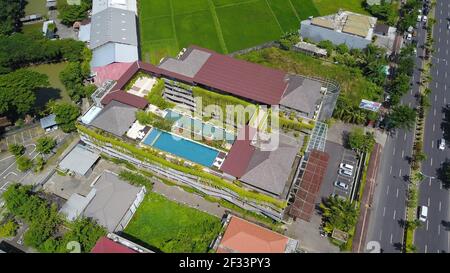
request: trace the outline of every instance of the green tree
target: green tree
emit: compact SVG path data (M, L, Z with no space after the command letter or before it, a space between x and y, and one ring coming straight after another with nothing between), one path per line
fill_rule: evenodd
M442 183L444 187L444 188L449 189L450 187L450 160L446 159L442 164L439 170L438 171L438 176Z
M49 154L51 151L56 145L56 141L54 138L50 137L42 137L38 139L36 143L36 151L37 151L44 154Z
M89 252L94 246L100 237L106 235L107 232L105 228L99 225L93 220L89 218L81 217L83 218L79 218L72 223L70 227L70 231L64 236L64 242L75 241L79 242L81 246L81 252ZM61 245L66 245L65 243Z
M340 45L336 46L336 51L340 54L344 54L349 53L349 49L347 45L345 43L341 43L343 44L338 44Z
M18 1L0 0L0 35L9 35L14 32L18 32L20 29L20 18L25 15L24 10L25 1Z
M46 163L43 157L42 156L38 156L35 160L34 169L35 172L39 172L43 170L45 163Z
M10 220L1 226L0 227L0 238L3 238L14 237L18 228L18 226L16 222L12 220Z
M76 120L80 113L80 109L76 106L70 103L65 102L61 102L59 103L52 103L49 105L50 111L56 115L56 116L55 120L63 131L67 133L68 132L74 131L76 129L75 124Z
M353 149L362 152L368 152L372 150L375 143L375 141L373 133L368 132L364 133L363 129L358 127L359 128L356 128L349 134L348 141L349 146Z
M20 69L4 75L0 75L0 115L5 114L15 118L23 116L25 114L29 113L35 104L36 98L34 92L37 88L44 87L49 85L48 76L37 72L25 69Z
M84 19L88 18L88 16L87 11L92 8L92 1L88 0L81 0L81 4L79 5L70 5L65 1L58 1L58 5L59 17L60 18L62 23L68 26L72 26L73 23L77 21L81 21Z
M10 144L8 148L9 152L15 156L16 157L18 157L24 154L25 152L25 147L23 145L19 144Z
M77 102L86 95L86 90L83 83L84 79L90 74L86 74L84 70L83 72L82 66L80 62L71 62L61 71L59 76L61 81L68 90L69 94L73 101Z
M285 50L289 50L296 44L300 41L300 38L298 32L288 32L284 34L283 35L279 40L280 47Z
M32 160L25 156L22 156L18 158L16 162L17 164L17 169L22 172L24 172L32 168L33 165Z
M409 107L404 105L401 105L394 107L391 113L389 114L388 119L388 124L389 128L399 128L404 129L411 130L414 125L416 116L416 112L415 109Z
M323 40L321 41L317 44L317 46L326 50L327 50L328 54L330 54L330 56L333 51L335 47L333 43L331 41L327 40Z
M324 229L325 233L332 233L333 229L338 229L345 232L349 232L355 225L357 220L358 214L354 204L352 204L349 200L345 200L335 195L334 195L327 198L324 202L320 204L320 209L322 213L322 219L325 224Z

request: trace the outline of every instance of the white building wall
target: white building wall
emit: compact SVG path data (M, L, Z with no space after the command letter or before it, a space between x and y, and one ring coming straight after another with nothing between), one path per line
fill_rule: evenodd
M129 45L125 44L115 43L115 62L134 62L138 60L139 58L138 52L138 48L137 46Z

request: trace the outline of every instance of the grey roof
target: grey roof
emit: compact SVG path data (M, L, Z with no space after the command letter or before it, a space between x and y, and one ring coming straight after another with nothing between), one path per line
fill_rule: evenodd
M310 114L314 112L319 101L322 96L321 91L322 84L321 82L309 79L296 75L288 75L289 84L280 102L281 105L303 112Z
M183 75L187 77L194 77L201 68L206 62L211 55L210 53L193 48L189 48L182 56L180 59L168 58L164 59L158 67L176 73Z
M105 170L95 183L93 187L95 188L96 192L95 196L86 208L84 212L84 216L96 219L100 225L104 226L111 232L115 231L116 228L128 210L135 201L139 192L143 189L132 185L131 185L119 179L117 175Z
M293 141L282 135L280 135L280 140L279 145L274 151L264 151L256 149L253 154L245 174L239 179L243 182L268 192L278 195L282 194L292 170L292 166L299 149L299 145Z
M121 136L125 134L134 122L136 119L135 115L137 111L137 108L127 105L117 101L113 100L104 108L90 124L91 125L98 128L111 133L118 136Z
M64 204L60 210L61 213L64 214L69 221L72 221L79 217L82 214L86 207L95 195L95 189L92 189L87 196L84 196L77 193L72 194L65 204Z
M49 127L55 126L57 124L55 119L56 117L55 113L45 117L41 119L40 118L40 123L42 128L45 129Z
M136 26L136 17L134 12L115 8L108 8L98 13L93 15L91 21L90 44L90 48L94 49L109 42L125 44L136 46L138 45Z
M98 153L94 153L83 146L78 144L69 152L59 164L60 168L64 170L69 170L74 172L80 175L85 175L88 171L95 163L100 157Z

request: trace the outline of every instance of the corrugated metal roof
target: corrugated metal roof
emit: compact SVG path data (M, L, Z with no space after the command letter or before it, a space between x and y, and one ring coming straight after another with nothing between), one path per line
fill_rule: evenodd
M57 125L56 120L55 121L56 117L55 113L45 117L41 119L40 120L41 127L44 129Z
M138 45L136 26L137 23L135 13L130 11L114 8L108 8L98 13L93 15L91 21L90 48L94 49L107 43L110 42L126 44L136 46Z
M65 170L69 170L74 172L80 175L85 175L88 171L95 163L99 158L99 154L93 152L89 150L78 144L66 155L59 165L61 169Z
M231 57L213 52L206 62L195 76L194 81L201 84L220 90L227 92L234 95L270 105L278 105L287 85L285 78L286 74L282 71L270 68L260 65L241 60L235 59ZM194 47L200 50L204 50L202 48Z

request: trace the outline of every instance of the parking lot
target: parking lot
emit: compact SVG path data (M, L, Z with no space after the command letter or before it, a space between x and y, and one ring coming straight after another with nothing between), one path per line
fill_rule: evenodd
M355 152L345 148L341 145L333 142L327 141L326 146L326 150L330 157L326 175L322 185L320 195L323 197L327 197L335 194L341 196L345 198L350 198L353 187L355 175L358 173L358 163L357 156ZM354 168L351 177L344 175L338 173L340 168L338 167L342 163L352 165ZM348 185L348 189L346 190L339 188L334 185L335 181L339 181L344 183Z
M25 129L14 134L2 137L0 141L0 151L6 151L8 146L12 144L25 144L31 141L35 138L39 137L45 134L45 132L40 126L36 126L28 129Z

